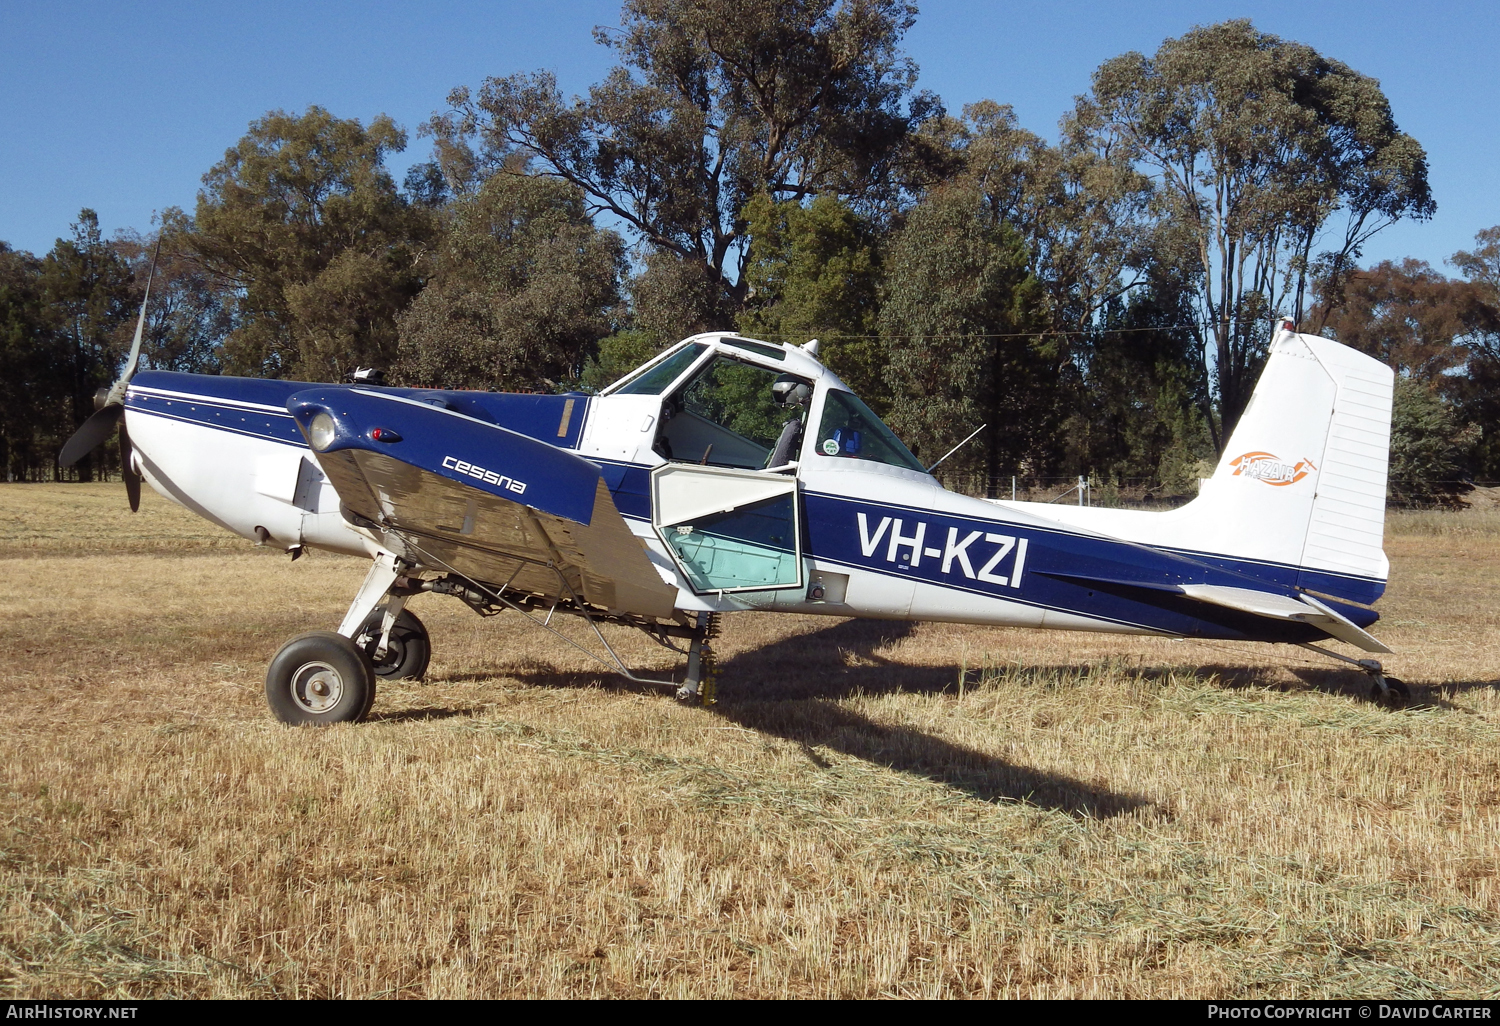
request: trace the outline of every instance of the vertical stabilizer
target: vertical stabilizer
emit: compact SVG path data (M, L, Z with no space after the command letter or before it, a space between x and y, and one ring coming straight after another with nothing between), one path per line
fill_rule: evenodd
M1356 599L1361 589L1340 585L1338 578L1347 576L1383 582L1389 569L1382 545L1394 372L1381 362L1331 340L1284 330L1276 335L1260 381L1201 497L1182 512L1194 511L1194 528L1180 543L1193 548L1300 566L1300 586Z

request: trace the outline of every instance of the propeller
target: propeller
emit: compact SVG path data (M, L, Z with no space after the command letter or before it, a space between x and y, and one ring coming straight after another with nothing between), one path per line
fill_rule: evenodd
M126 390L138 367L152 280L161 244L158 238L148 273L146 288L128 360L119 378L106 393L96 409L66 442L59 455L60 466L71 466L105 442L113 431L118 427L122 473L132 512L139 508L141 478L132 465L132 448L123 419Z
M126 427L122 420L119 427L119 439L122 476L126 489L131 512L138 512L141 492L141 478L132 465L132 447Z

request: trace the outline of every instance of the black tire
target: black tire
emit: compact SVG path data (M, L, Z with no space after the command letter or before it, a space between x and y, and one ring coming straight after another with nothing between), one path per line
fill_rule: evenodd
M385 656L377 661L373 655L378 645L384 609L377 609L366 620L355 637L355 642L370 658L376 675L385 680L420 679L427 669L431 653L430 639L424 624L409 610L403 609L398 616L391 633Z
M266 674L266 695L269 707L278 720L291 725L321 725L362 720L368 713L375 698L376 676L368 656L349 639L334 632L320 631L301 635L288 641L271 660Z
M1377 682L1372 685L1371 696L1372 700L1386 708L1396 710L1405 708L1410 700L1410 691L1407 685L1398 678L1384 675L1385 689Z

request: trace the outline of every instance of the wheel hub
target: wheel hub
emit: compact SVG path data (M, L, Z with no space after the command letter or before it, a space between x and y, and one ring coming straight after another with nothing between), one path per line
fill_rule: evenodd
M338 670L326 662L314 661L305 664L298 668L292 676L291 685L291 695L296 705L307 712L314 714L326 713L338 704L343 694L343 682Z

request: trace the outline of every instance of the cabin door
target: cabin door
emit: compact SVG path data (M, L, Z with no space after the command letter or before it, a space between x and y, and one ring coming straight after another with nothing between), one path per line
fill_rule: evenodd
M801 588L802 582L802 555L796 478L789 475L733 468L676 463L657 466L651 476L653 526L696 593Z

